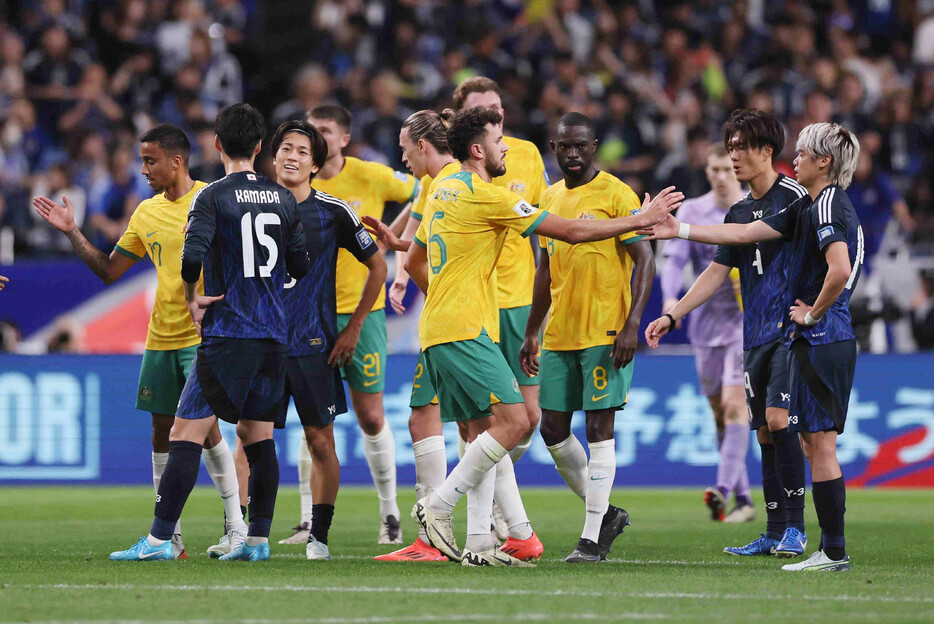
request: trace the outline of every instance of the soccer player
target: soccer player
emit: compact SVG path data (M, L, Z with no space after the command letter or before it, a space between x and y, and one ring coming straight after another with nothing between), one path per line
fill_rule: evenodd
M423 218L424 208L434 180L446 178L460 170L460 165L452 155L447 144L447 128L445 119L435 111L423 110L412 114L401 127L399 140L403 153L403 162L420 181L419 195L409 212L402 238L411 240ZM412 410L409 421L409 426L415 462L416 490L417 498L425 497L444 481L447 474L446 448L436 392L426 371L424 353L420 352L414 375L410 406ZM419 562L448 561L447 557L429 543L424 529L420 527L419 535L411 545L373 558L380 561L408 561ZM410 277L404 268L405 251L396 251L396 274L390 292L390 300L395 308L403 312L402 301ZM379 227L379 222L371 217L363 218L372 227Z
M720 246L712 261L681 300L664 315L650 324L646 332L646 341L652 349L673 324L714 295L734 266L739 270L743 305L744 375L750 427L756 431L762 454L762 477L767 519L765 533L745 546L725 548L725 552L739 556L776 555L790 557L802 555L806 547L804 516L805 466L798 436L789 430L788 413L789 392L786 348L782 338L787 319L787 304L784 293L785 264L793 250L782 240L772 240L746 246ZM784 128L774 116L754 109L735 110L723 128L723 140L731 158L737 179L750 187L749 193L729 210L724 222L748 224L777 213L807 193L799 183L776 172L773 163L784 146Z
M529 430L517 446L509 452L513 462L518 461L528 448L541 417L537 376L525 373L519 366L519 352L530 310L536 268L532 245L517 232L508 231L496 267L497 302L500 320L500 340L498 344L519 384L529 420ZM508 147L504 173L493 178L492 184L508 189L518 195L534 207L538 207L543 193L549 184L542 157L534 143L505 135L502 142ZM477 76L460 82L453 95L454 108L460 111L477 107L494 111L504 117L500 86L492 79ZM504 528L498 521L497 538L506 539ZM501 510L497 501L494 517L498 520Z
M406 269L427 297L418 330L428 373L439 395L442 421L458 420L466 423L469 445L459 463L432 494L417 501L412 513L426 531L429 541L451 559L470 565L518 565L519 560L492 548L492 539L487 532L485 548L471 547L470 538L482 539L482 535L468 536L468 548L463 555L456 545L451 522L451 510L465 493L476 487L477 509L490 513L496 472L490 470L528 433L528 419L514 374L494 342L499 329L495 285L491 279L508 228L527 236L534 232L572 243L615 237L639 227L639 223L653 223L679 204L682 196L667 188L637 216L607 220L566 219L539 211L510 191L493 185L490 179L505 172L503 161L508 148L502 142L502 117L494 111L471 108L456 115L449 129L447 141L453 156L461 162L462 170L435 183L421 224L406 259Z
M625 406L633 372L633 359L638 342L640 320L656 273L651 246L630 232L616 238L572 245L548 237L539 239L545 249L536 272L534 296L519 357L524 372L541 375L542 437L567 484L585 501L586 513L583 531L577 547L564 561L575 563L604 561L612 542L629 522L627 511L608 504L617 466L614 437L615 411ZM597 147L592 119L572 111L558 120L556 139L550 142L564 178L546 190L542 198L542 211L569 219L606 220L640 213L641 203L630 187L608 173L598 171L592 164ZM571 417L575 411L585 409L590 461L571 429ZM539 361L539 330L550 309L550 315L543 339L541 365Z
M844 571L851 569L844 534L845 486L836 454L837 437L844 429L848 404L854 376L857 350L848 303L858 280L864 257L864 238L858 218L846 192L858 162L860 146L854 134L835 123L808 124L798 135L794 165L798 181L808 192L782 211L751 223L693 226L670 217L651 230L654 238L682 238L711 244L743 245L782 238L790 242L790 253L784 258L786 317L790 322L781 331L788 348L788 371L790 395L789 429L800 436L811 467L813 501L822 533L819 549L803 562L782 566L785 571L819 570Z
M711 297L692 312L689 319L688 337L694 351L696 368L702 392L707 396L717 425L720 453L716 487L708 488L704 495L714 520L734 523L755 520L755 510L750 497L746 458L749 441L749 431L744 386L742 337L743 331L742 315L730 280L724 280ZM690 223L707 224L721 224L731 206L743 198L743 190L734 173L732 160L722 143L708 149L705 173L712 190L703 196L685 201L679 211L679 218ZM685 266L690 263L693 276L698 277L713 259L715 247L674 239L663 248L666 261L661 274L664 313L668 313L677 303ZM733 492L736 497L736 507L725 515L725 503Z
M293 398L304 429L308 450L314 462L310 486L314 502L306 551L307 559L329 560L328 532L333 516L340 475L333 434L333 422L336 416L348 411L339 368L352 359L358 333L347 329L360 325L384 287L387 270L384 258L354 211L345 203L308 185L327 159L327 142L314 127L303 121L287 121L278 128L271 144L277 181L294 194L306 238L306 248L311 262L313 278L287 282L283 299L289 323L289 356L286 361L286 392L283 398L283 426L289 398ZM335 273L339 249L348 251L369 270L354 317L344 330L338 334L335 297Z
M378 536L378 544L402 544L399 508L396 501L395 441L390 427L386 424L383 405L387 343L385 311L385 286L380 292L369 314L362 317L355 314L369 270L344 248L338 251L337 278L337 299L338 329L357 344L352 361L343 365L342 372L349 385L352 405L363 434L365 455L379 498L380 526ZM393 171L390 167L344 155L343 150L350 142L351 114L338 105L322 105L310 111L307 119L328 142L328 158L312 182L313 187L345 202L361 217L366 215L381 218L387 201L406 203L418 195L418 180L411 175ZM282 543L300 543L306 540L313 499L307 485L311 466L306 456L299 466L300 491L302 496L302 521Z
M169 538L196 480L203 441L220 417L235 424L249 462L249 528L246 536L231 531L229 538L230 551L219 560L269 560L268 532L272 521L279 478L278 464L272 434L284 391L288 328L281 297L287 271L298 280L310 270L304 236L294 197L285 189L254 171L253 164L265 132L263 116L248 104L235 104L220 111L215 122L216 144L228 175L200 190L192 202L180 267L189 311L202 340L184 388L171 434L169 458L157 496L151 532L129 549L110 554L113 560L157 560L173 558ZM204 265L204 296L195 288Z
M190 143L184 132L173 125L157 125L140 138L141 171L156 195L140 203L130 219L126 230L109 256L94 247L75 225L72 206L66 196L59 205L44 196L33 199L36 211L53 226L66 234L79 256L101 280L109 285L145 256L149 256L157 272L156 297L149 324L140 373L136 408L152 413L152 460L154 489L158 492L169 454L169 436L182 388L190 370L200 338L185 305L180 256L184 240L183 230L193 197L206 184L191 179L188 170ZM237 493L237 475L230 449L214 425L203 440L205 465L223 501L226 519L225 533L232 530L243 533L246 529ZM187 558L179 524L171 536L177 558Z

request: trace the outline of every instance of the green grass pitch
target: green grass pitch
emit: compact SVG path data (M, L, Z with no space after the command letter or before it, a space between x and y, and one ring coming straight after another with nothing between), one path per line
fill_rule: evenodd
M154 496L149 488L0 488L0 621L139 622L173 621L282 623L381 624L408 622L606 622L639 620L725 622L933 622L934 618L934 497L930 491L888 491L854 490L848 492L847 534L853 569L850 573L792 574L779 570L782 562L773 558L734 558L720 553L725 545L740 545L756 537L764 522L728 526L709 522L699 490L616 490L612 501L629 509L634 524L617 541L608 562L594 566L574 566L560 561L574 547L582 524L583 506L568 490L527 489L522 493L534 526L545 546L545 556L536 569L469 569L451 564L378 563L369 557L392 549L375 545L377 501L371 489L345 488L340 493L330 544L334 561L306 562L303 547L274 544L270 563L217 563L201 553L220 535L221 508L213 488L197 488L182 517L185 543L192 555L186 562L110 563L108 552L128 547L149 529ZM295 487L282 488L271 542L285 536L298 517L298 497ZM808 498L809 554L816 546L819 530ZM403 490L399 505L409 510L415 495ZM405 518L406 542L415 536L414 522ZM464 522L462 514L454 521L462 541Z

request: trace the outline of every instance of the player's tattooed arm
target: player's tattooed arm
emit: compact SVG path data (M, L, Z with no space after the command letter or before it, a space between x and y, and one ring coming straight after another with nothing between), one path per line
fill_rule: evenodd
M550 260L547 253L542 253L540 262L536 270L534 281L533 296L523 342L519 354L519 360L520 366L524 373L530 377L538 374L539 366L538 356L540 349L539 331L551 304L551 298L550 287L551 283L550 270Z
M730 267L714 261L704 270L687 292L668 312L677 322L683 319L686 315L709 299L723 283L729 275ZM654 349L658 347L660 339L672 329L670 320L668 316L661 316L649 324L645 332L646 341L650 348Z
M626 246L626 250L634 264L632 293L631 304L626 322L614 341L611 355L614 359L614 367L618 369L627 366L633 359L638 343L639 327L641 323L641 318L650 295L656 271L654 256L650 244L646 241L642 240Z
M58 204L45 197L37 197L33 199L33 205L37 213L52 226L66 234L77 254L94 273L106 284L111 284L131 267L136 261L115 250L108 256L90 243L77 226L74 220L74 209L68 198L63 196L63 204Z
M669 213L680 206L684 196L673 187L667 187L654 198L646 194L642 212L636 215L611 219L565 219L550 213L544 218L535 230L537 234L546 236L572 244L602 240L639 230L643 231L667 217Z

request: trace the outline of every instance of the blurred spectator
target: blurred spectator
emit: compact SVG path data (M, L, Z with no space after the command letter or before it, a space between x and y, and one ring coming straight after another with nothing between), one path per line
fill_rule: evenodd
M89 196L87 218L96 246L107 253L111 250L126 228L127 221L140 200L135 191L134 176L134 154L126 148L119 148L110 156L109 175L97 181Z
M50 168L45 175L37 176L35 183L31 191L31 197L47 197L56 202L61 202L63 196L67 196L74 209L74 219L76 226L80 229L84 225L86 210L86 196L84 190L72 184L68 168L63 164L56 164ZM68 256L73 254L72 245L66 237L53 228L49 227L47 223L33 211L29 211L32 223L27 235L27 242L37 249L42 249Z
M224 177L226 173L218 151L215 147L215 135L213 125L205 122L195 127L193 131L194 135L189 137L193 149L190 161L190 172L192 179L207 182L211 182Z
M24 69L27 81L27 93L35 103L40 122L47 129L55 129L59 118L71 105L75 98L75 88L79 82L90 59L85 51L72 48L68 33L62 26L52 24L42 32L39 49L30 52L24 60Z
M58 320L47 341L46 346L48 353L79 353L82 349L81 339L80 337L82 333L80 324L76 320L66 317Z
M0 33L0 109L6 108L12 99L25 95L26 81L23 71L23 66L25 55L25 48L21 37L14 32L8 30Z
M61 133L68 134L77 127L107 136L112 125L120 122L123 118L123 111L107 92L107 72L103 65L94 63L87 66L76 90L76 104L62 115L58 122L58 128Z
M400 94L402 85L397 76L390 72L384 72L373 80L370 91L373 107L366 110L355 121L355 125L359 130L359 134L367 138L366 142L376 150L384 162L395 168L402 168L402 153L399 143L399 130L411 111L399 106Z
M911 303L911 315L913 335L918 348L924 350L934 349L934 269L927 269L921 273L921 287Z
M173 0L172 5L172 20L161 23L157 28L155 35L155 43L159 51L163 72L172 75L190 60L190 41L194 32L200 28L206 28L210 26L210 21L206 12L204 4L201 0Z
M294 77L292 86L293 90L293 98L278 105L272 113L272 127L278 127L283 121L297 119L304 119L306 113L316 107L327 102L333 97L330 79L324 68L317 64L312 63L299 68Z
M711 146L711 142L706 129L697 125L689 130L688 135L687 149L683 152L671 152L677 158L671 162L662 161L657 168L657 175L654 185L658 189L674 184L688 198L700 197L711 189L705 173L706 160Z
M16 353L21 339L21 333L18 326L12 321L3 319L0 323L0 353Z
M206 31L198 30L191 34L189 51L190 65L200 71L202 78L200 93L200 99L204 106L203 114L205 119L213 119L222 108L243 100L243 88L241 67L238 61L225 49L223 40L213 41Z

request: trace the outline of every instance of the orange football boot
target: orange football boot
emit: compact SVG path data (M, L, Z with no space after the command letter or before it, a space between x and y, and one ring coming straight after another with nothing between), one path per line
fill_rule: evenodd
M529 539L521 540L509 537L499 550L516 558L525 561L540 559L543 553L543 545L534 531Z
M449 561L448 557L435 548L418 538L413 544L404 548L386 554L375 556L373 560L382 561L399 561L422 562L434 562Z

